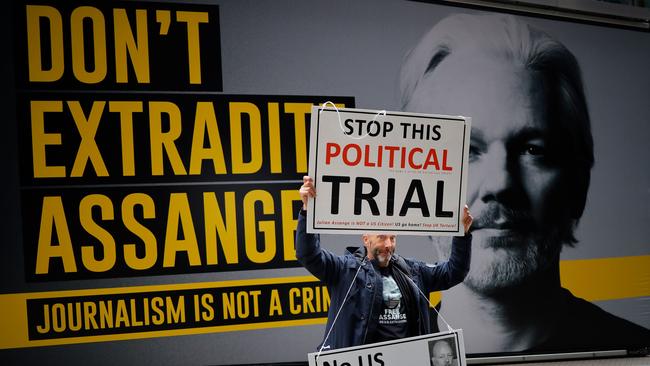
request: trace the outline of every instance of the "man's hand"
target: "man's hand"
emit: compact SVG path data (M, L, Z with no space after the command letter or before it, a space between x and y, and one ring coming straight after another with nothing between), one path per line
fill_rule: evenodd
M316 192L313 184L313 180L312 178L308 176L304 176L303 179L303 184L300 189L299 192L301 199L303 203L303 210L307 210L307 204L309 197L314 197L316 196Z
M473 221L473 217L470 213L469 208L466 204L463 210L463 216L462 221L464 226L464 230L465 234L467 234L470 228Z

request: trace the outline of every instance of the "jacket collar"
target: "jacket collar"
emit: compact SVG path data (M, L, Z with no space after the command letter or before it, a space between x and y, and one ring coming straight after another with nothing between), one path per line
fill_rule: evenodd
M346 247L346 255L351 255L355 258L357 263L363 262L365 257L366 259L366 263L367 263L371 262L366 258L366 248L363 246L358 247L352 246L348 246L350 247ZM351 261L347 263L350 268L355 267L356 265L355 261Z
M366 255L367 252L365 246L356 247L354 246L349 246L347 247L346 248L346 254L350 254L357 258L363 259Z

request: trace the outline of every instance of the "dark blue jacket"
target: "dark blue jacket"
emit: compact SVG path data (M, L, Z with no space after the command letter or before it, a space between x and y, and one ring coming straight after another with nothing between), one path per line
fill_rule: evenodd
M354 346L367 343L369 334L374 334L382 304L382 281L381 276L375 264L366 258L365 246L353 252L349 250L344 256L338 256L321 247L319 235L306 233L306 217L300 213L296 234L296 252L298 261L311 273L327 285L331 300L325 334L329 332L337 313L341 309L335 324L322 350ZM419 314L419 322L417 326L420 334L430 333L429 304L419 291L427 295L431 292L447 289L463 281L469 270L471 247L471 234L463 237L454 237L449 261L437 263L434 267L423 262L407 259L394 255L392 264L397 266L410 277L420 290L412 288L412 292L415 297ZM350 291L342 309L341 307L348 288ZM355 283L351 286L353 278Z

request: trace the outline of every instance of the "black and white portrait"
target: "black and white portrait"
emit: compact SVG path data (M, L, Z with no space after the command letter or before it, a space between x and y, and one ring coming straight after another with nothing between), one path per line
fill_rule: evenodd
M402 107L404 111L471 116L472 121L467 202L475 219L472 229L473 240L470 272L463 283L443 294L440 312L451 324L465 331L469 353L536 351L570 348L641 345L650 338L649 330L617 317L574 295L561 285L559 262L562 249L579 244L574 234L583 214L595 158L588 102L585 95L579 62L568 48L545 32L511 15L478 15L454 14L442 20L426 33L406 57L401 70L400 88ZM431 238L440 258L449 256L449 240L444 238Z
M457 349L455 342L455 338L451 337L447 337L430 341L428 345L431 364L431 366L459 366L458 360Z

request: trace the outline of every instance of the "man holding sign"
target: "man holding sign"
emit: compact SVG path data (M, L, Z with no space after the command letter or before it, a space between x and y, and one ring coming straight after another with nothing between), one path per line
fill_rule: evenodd
M317 196L312 177L304 177L300 193L303 204L299 217L296 235L296 252L299 262L315 276L327 284L331 299L325 338L320 347L321 351L414 336L430 333L428 294L433 291L444 290L462 282L469 270L471 251L471 236L468 232L473 219L465 205L462 220L465 236L454 237L451 255L448 261L431 266L419 261L403 258L395 254L396 236L390 233L362 234L363 247L349 249L345 255L337 256L320 246L320 236L306 232L306 212L309 199Z

